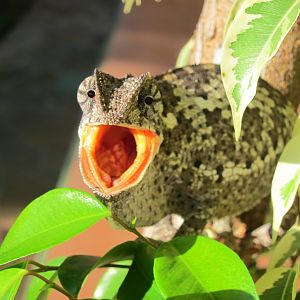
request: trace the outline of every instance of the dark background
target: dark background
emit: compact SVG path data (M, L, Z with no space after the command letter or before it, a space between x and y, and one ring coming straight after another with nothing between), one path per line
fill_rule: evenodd
M80 117L80 111L76 101L76 94L77 88L82 79L90 74L94 68L103 58L109 38L115 26L121 11L122 5L120 0L90 0L86 1L78 0L1 0L0 7L0 161L0 205L11 204L22 206L39 195L54 187L61 169L72 137L76 132L77 124Z

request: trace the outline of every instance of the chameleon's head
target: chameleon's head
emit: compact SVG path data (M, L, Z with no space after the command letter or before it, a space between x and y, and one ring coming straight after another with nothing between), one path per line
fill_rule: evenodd
M82 120L79 127L80 147L80 162L81 172L85 182L95 192L103 197L109 198L135 185L140 181L159 148L162 138L159 131L161 127L160 118L157 113L160 98L160 94L151 75L147 74L137 77L130 76L120 79L115 78L96 69L94 75L86 78L79 86L77 97L83 112Z

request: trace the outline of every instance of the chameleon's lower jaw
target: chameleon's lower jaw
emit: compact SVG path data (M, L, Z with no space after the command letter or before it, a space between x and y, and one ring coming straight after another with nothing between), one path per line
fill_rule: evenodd
M151 131L141 128L135 128L127 126L104 125L88 125L83 128L81 136L80 147L80 164L82 175L87 185L91 187L95 192L103 196L110 197L130 188L138 183L142 178L150 163L159 149L160 143L160 137Z

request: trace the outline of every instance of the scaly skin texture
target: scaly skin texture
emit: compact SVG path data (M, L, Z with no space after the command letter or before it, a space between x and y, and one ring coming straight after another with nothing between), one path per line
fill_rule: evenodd
M230 108L222 84L219 67L214 65L195 65L169 71L153 78L148 74L138 77L129 77L117 80L99 71L84 81L79 89L78 96L83 112L79 135L86 124L128 124L150 129L160 135L162 142L160 148L141 181L135 186L112 197L100 195L102 201L106 203L118 217L130 223L135 216L139 227L153 224L168 214L175 213L181 215L185 221L184 225L187 231L201 229L208 219L240 214L252 208L270 193L271 182L276 163L285 144L290 137L296 114L292 105L284 100L279 92L262 80L259 81L256 97L250 104L244 115L240 142L235 142ZM87 89L96 89L96 98L93 103L86 97ZM147 95L153 95L153 103L149 106L143 101Z

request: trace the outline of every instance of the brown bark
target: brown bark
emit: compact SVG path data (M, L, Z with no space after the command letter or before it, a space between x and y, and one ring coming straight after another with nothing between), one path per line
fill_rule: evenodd
M234 0L205 0L203 8L200 17L195 29L194 34L195 46L192 54L190 60L190 64L209 63L220 63L220 58L219 60L223 39L223 35L225 26L233 1Z

